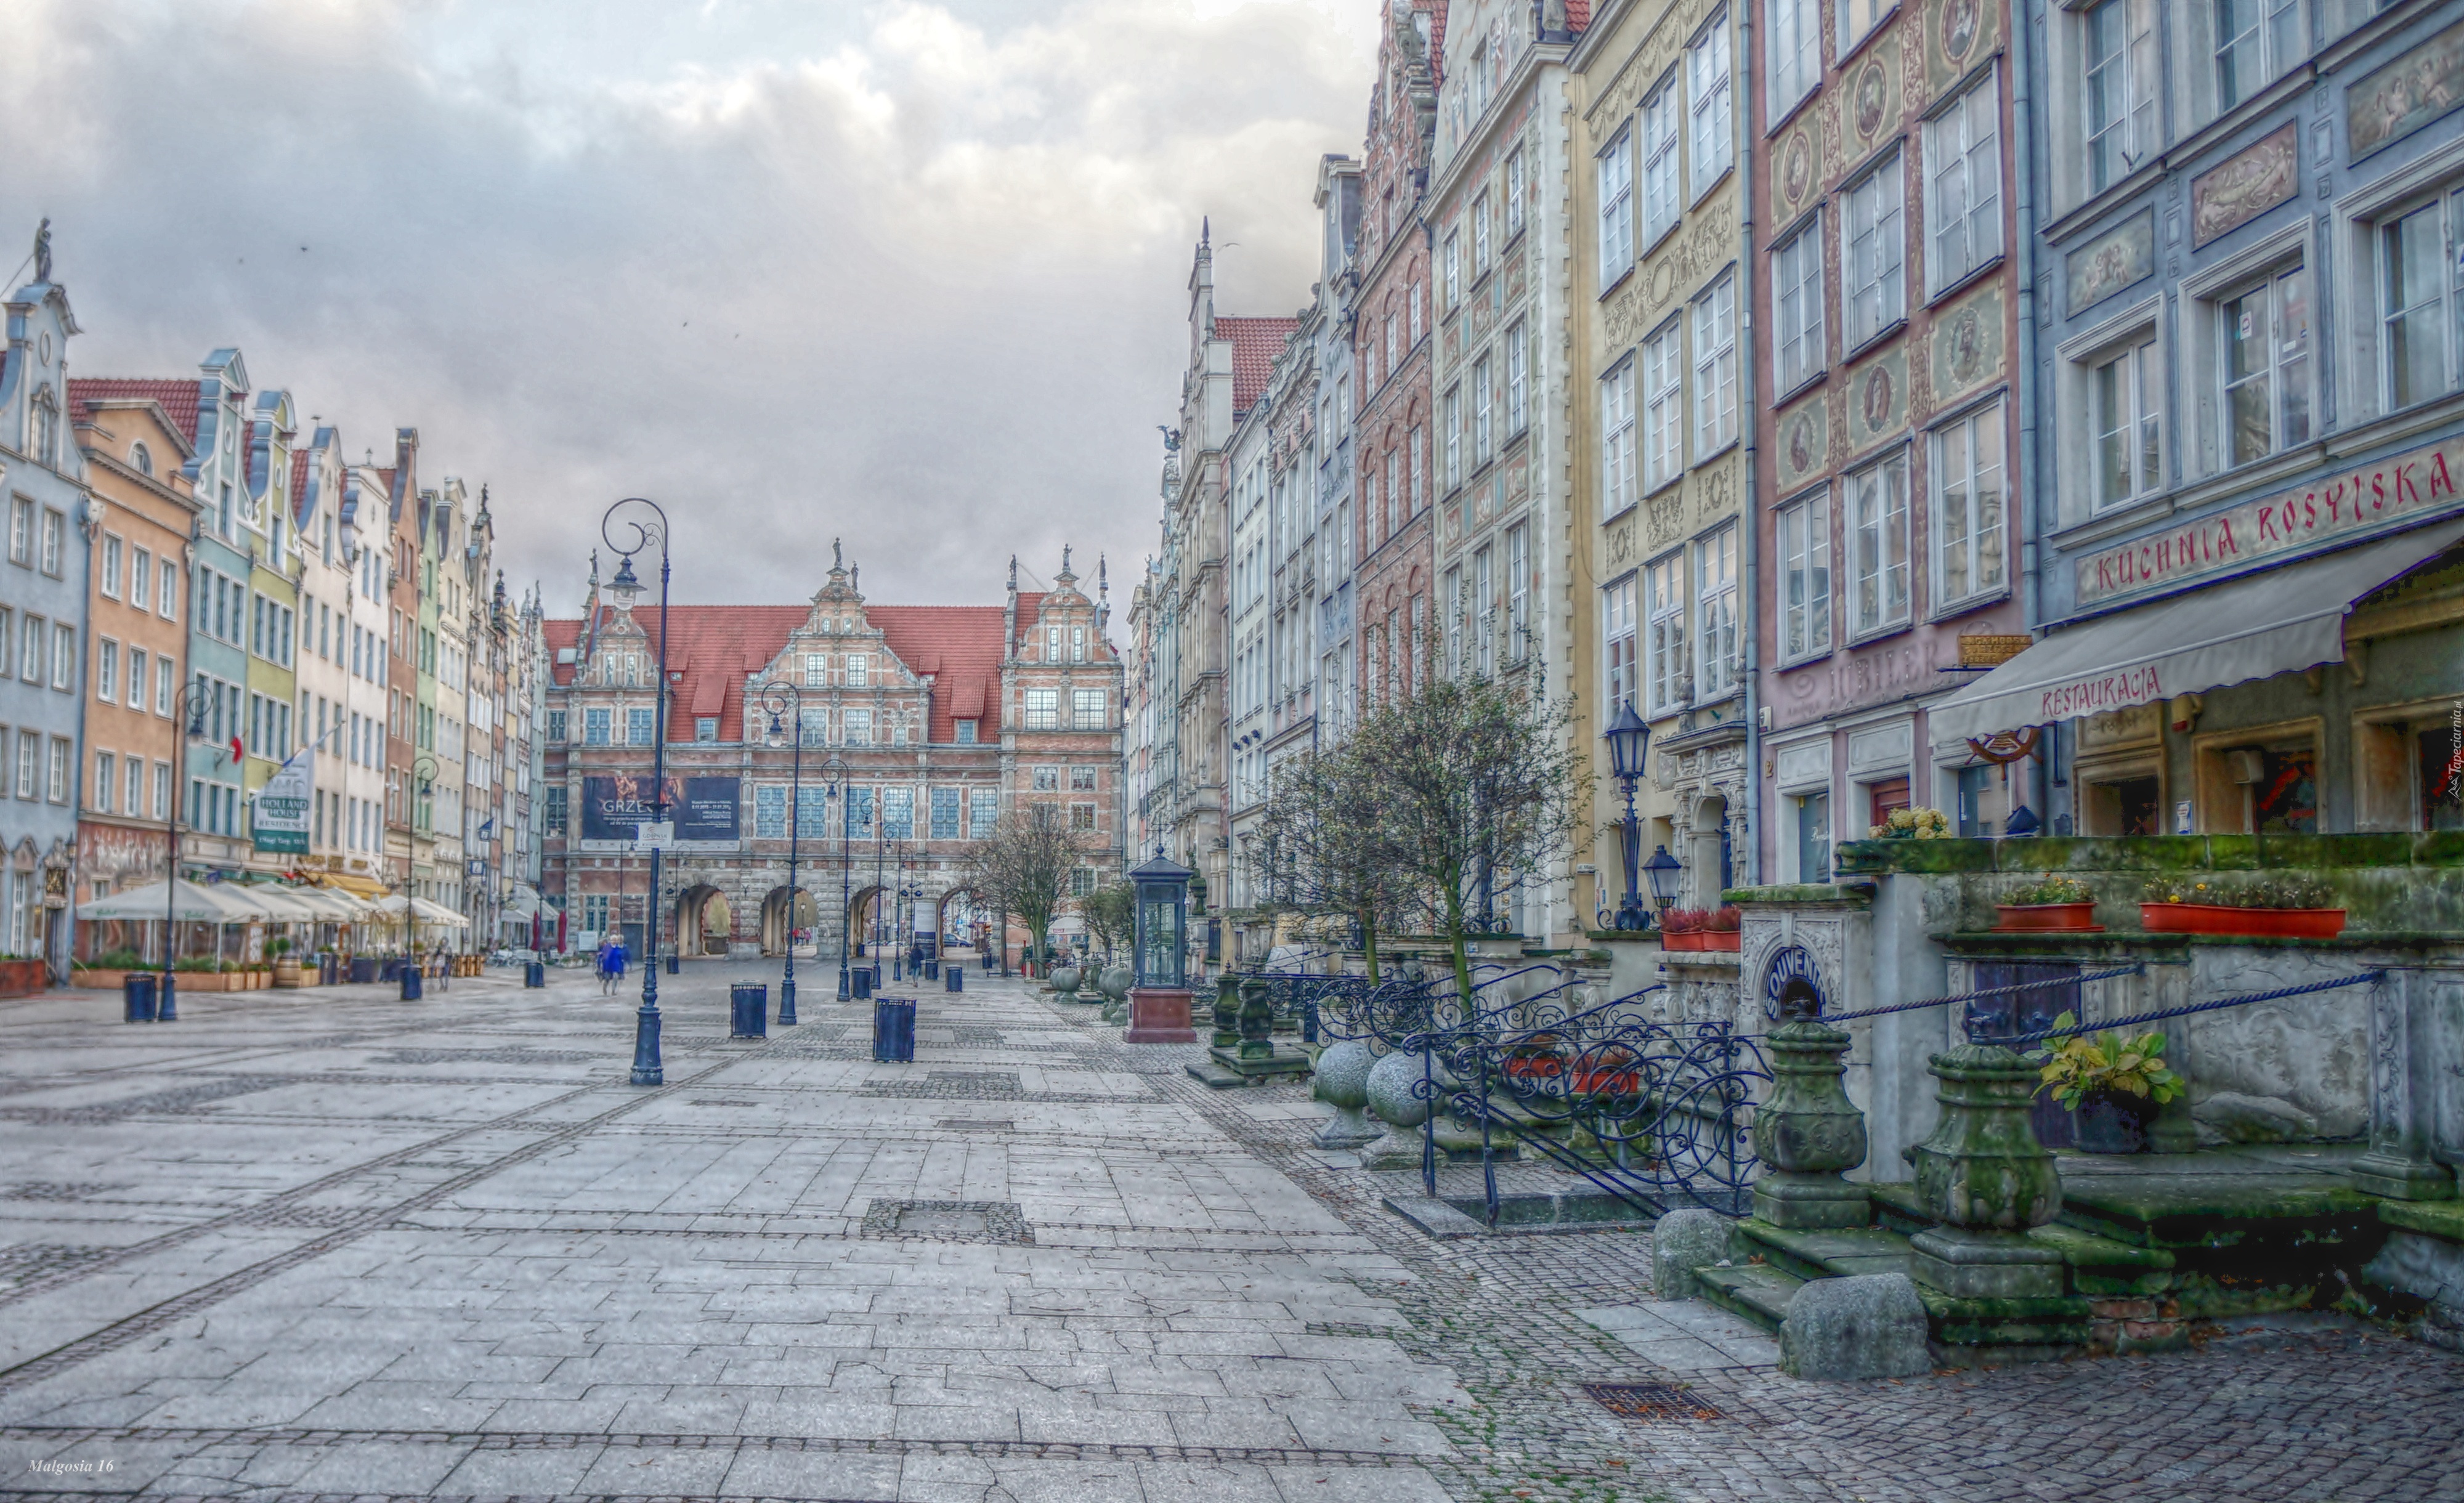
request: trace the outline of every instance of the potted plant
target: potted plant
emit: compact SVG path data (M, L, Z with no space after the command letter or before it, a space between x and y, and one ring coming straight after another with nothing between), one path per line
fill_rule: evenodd
M1742 939L1742 910L1732 905L1722 907L1706 915L1700 932L1701 937L1700 949L1731 953L1740 952Z
M120 989L128 971L148 969L136 951L125 947L99 953L89 961L72 962L72 984L79 988Z
M1949 819L1939 810L1922 807L1911 807L1891 811L1884 822L1869 826L1869 839L1925 839L1947 838L1951 829Z
M1687 908L1671 908L1661 915L1662 949L1668 952L1690 952L1704 948L1705 925L1709 916L1703 910Z
M2016 889L1997 903L1996 933L2101 933L2101 927L2094 923L2094 893L2080 880L2047 873L2038 880Z
M2231 879L2157 878L2147 882L2141 906L2143 927L2150 933L2185 933L2259 938L2333 939L2344 928L2346 910L2328 906L2333 896L2322 882L2301 875L2280 875Z
M2185 1089L2181 1076L2167 1068L2163 1056L2166 1035L2153 1031L2134 1036L2108 1030L2101 1034L2077 1033L2032 1051L2031 1059L2041 1064L2041 1086L2077 1116L2079 1150L2091 1154L2131 1154L2145 1149L2147 1124L2159 1106L2179 1096ZM2054 1021L2057 1031L2077 1027L2076 1015L2066 1010Z

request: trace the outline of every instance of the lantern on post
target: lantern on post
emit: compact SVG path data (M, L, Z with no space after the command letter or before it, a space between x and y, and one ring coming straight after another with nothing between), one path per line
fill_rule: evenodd
M1652 857L1644 866L1657 912L1664 915L1675 899L1683 868L1662 844L1657 847Z
M1154 859L1128 873L1134 887L1133 966L1130 1026L1123 1038L1130 1043L1196 1043L1190 1009L1192 995L1187 984L1188 898L1193 871L1168 859L1158 846Z
M1639 895L1637 876L1640 839L1634 801L1635 785L1646 770L1650 732L1628 700L1620 705L1617 715L1603 734L1609 749L1612 771L1620 786L1624 802L1624 819L1621 833L1624 895L1614 924L1618 931L1637 931L1649 927Z

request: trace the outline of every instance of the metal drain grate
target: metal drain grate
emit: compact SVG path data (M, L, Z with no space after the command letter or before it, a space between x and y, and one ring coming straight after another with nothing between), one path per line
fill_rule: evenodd
M1647 1421L1708 1421L1724 1417L1716 1407L1683 1389L1659 1383L1628 1384L1585 1383L1582 1387L1594 1400L1612 1412L1627 1418Z

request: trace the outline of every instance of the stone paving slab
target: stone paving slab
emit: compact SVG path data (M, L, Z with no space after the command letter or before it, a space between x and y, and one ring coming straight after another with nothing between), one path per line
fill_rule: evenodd
M726 1039L726 963L664 978L668 1086L627 1085L634 1006L562 972L540 993L491 976L406 1006L383 987L186 998L179 1025L122 1026L107 992L0 1004L0 1496L145 1492L153 1495L1067 1500L1874 1499L2464 1498L2453 1438L2464 1422L2464 1362L2411 1343L2346 1331L2281 1332L2204 1353L1832 1388L1776 1376L1771 1340L1721 1311L1651 1299L1648 1237L1629 1231L1432 1243L1379 1205L1419 1183L1308 1143L1326 1110L1292 1084L1216 1094L1181 1074L1202 1049L1126 1046L1095 1015L993 978L923 998L917 1065L874 1065L864 1050L869 1008L803 998L803 1025L760 1042ZM1713 1420L1638 1425L1601 1409L1582 1382L1685 1383ZM1553 1170L1518 1164L1500 1176L1514 1190L1556 1188ZM1477 1193L1478 1169L1448 1168L1444 1194Z

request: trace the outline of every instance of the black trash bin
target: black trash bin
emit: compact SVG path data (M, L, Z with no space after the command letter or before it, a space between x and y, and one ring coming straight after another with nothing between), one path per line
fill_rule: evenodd
M963 965L953 963L944 968L943 977L946 991L953 992L959 992L963 990Z
M526 962L524 969L525 974L524 986L528 989L537 989L545 987L545 967L542 961L534 960Z
M913 1063L914 1050L915 1000L885 998L876 1001L874 1030L874 1059L878 1062Z
M867 1000L872 996L872 972L869 967L856 966L848 972L852 1000Z
M422 1000L425 991L420 967L415 964L405 963L400 970L400 1000L407 1001Z
M995 961L994 957L988 952L979 957L984 971L989 974L993 971Z
M924 980L938 980L941 968L939 961L934 959L927 959L921 962Z
M731 1038L766 1038L767 1003L767 984L738 982L731 986Z
M672 976L680 974L680 956L677 952L671 951L664 957L666 973Z
M157 1021L157 977L153 972L132 971L123 976L124 1021L132 1023Z

